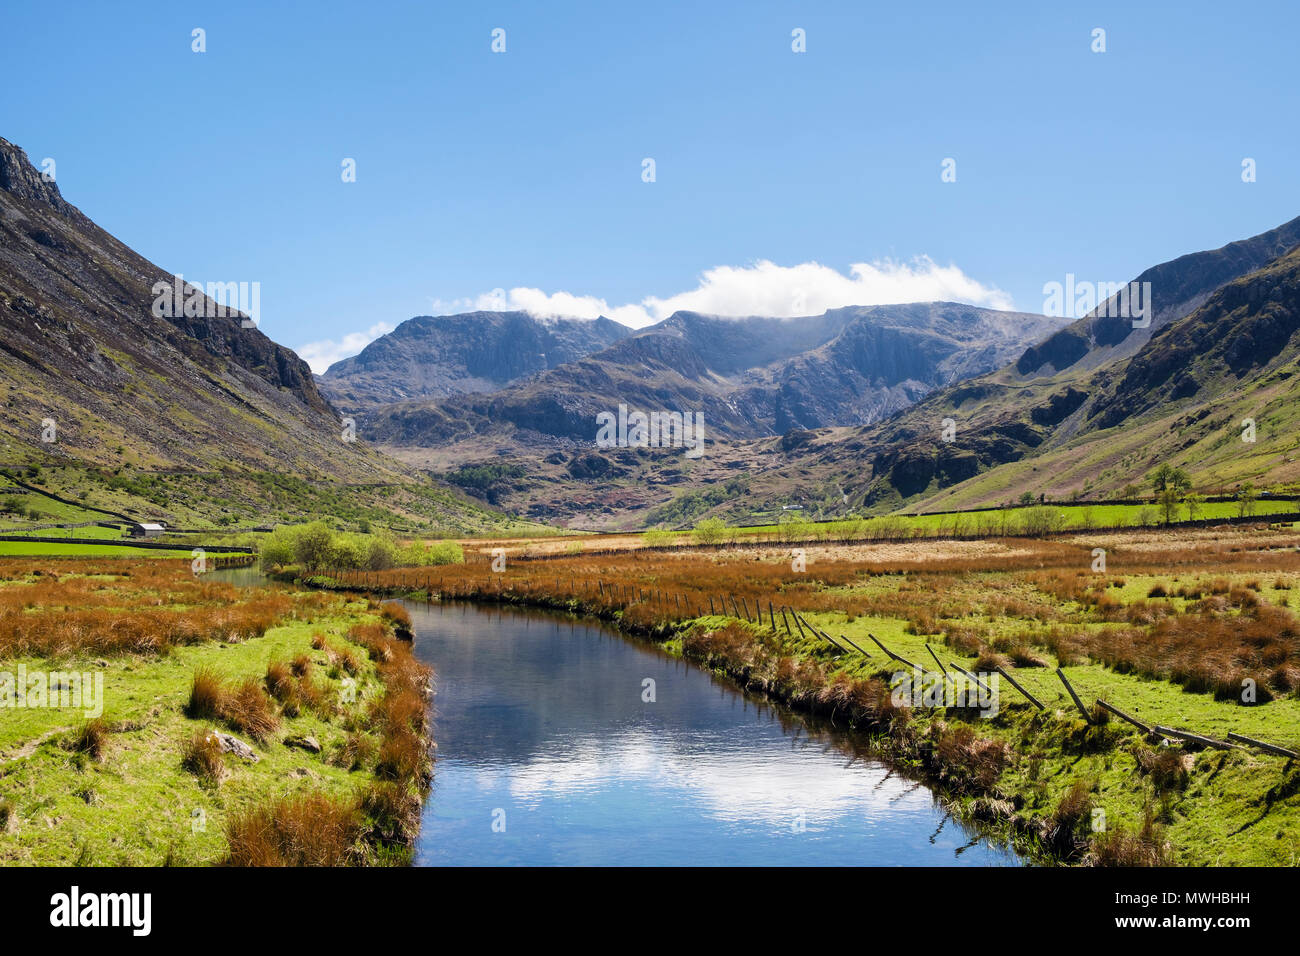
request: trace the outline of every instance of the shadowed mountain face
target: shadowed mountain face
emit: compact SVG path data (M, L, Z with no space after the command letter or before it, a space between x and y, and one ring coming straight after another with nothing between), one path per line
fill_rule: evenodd
M1189 254L1150 268L1137 277L1136 283L1150 283L1153 312L1149 328L1134 328L1131 319L1114 314L1117 310L1101 307L1025 351L1014 367L1021 376L1048 375L1075 367L1094 368L1113 360L1132 356L1162 328L1200 307L1217 288L1268 264L1300 243L1300 216L1268 232L1229 244L1219 249Z
M1185 256L1145 271L1136 281L1150 282L1155 309L1150 329L1133 329L1132 319L1091 314L1028 350L1015 364L937 392L896 417L871 428L850 431L809 454L802 466L830 474L871 462L870 477L855 489L855 500L870 507L892 506L923 495L925 508L966 506L1008 500L1027 490L1058 496L1082 491L1085 486L1116 491L1130 483L1140 485L1158 457L1205 471L1206 479L1222 481L1235 470L1226 466L1212 475L1207 465L1217 454L1187 451L1212 437L1204 429L1225 427L1225 415L1209 412L1216 403L1236 403L1249 418L1287 389L1296 343L1300 222L1300 218L1259 236L1212 251ZM941 442L940 423L948 417L957 424L955 441ZM1109 452L1124 449L1123 463ZM1164 432L1152 423L1168 418ZM1188 418L1180 417L1190 409L1202 409ZM1077 471L1063 463L1076 459Z
M45 182L21 149L0 138L0 376L5 400L0 405L0 443L6 463L49 455L100 464L119 464L129 449L141 466L180 468L223 467L230 465L293 469L302 474L365 474L376 455L341 443L338 417L318 391L306 363L255 328L242 328L241 316L165 318L153 315L155 282L173 282L170 274L128 249L64 200L54 182ZM55 422L55 442L41 441L45 419Z
M1163 461L1187 468L1205 491L1229 489L1238 481L1300 482L1300 224L1300 219L1256 237L1152 267L1136 280L1151 283L1152 326L1135 329L1131 318L1094 314L1057 332L1040 330L1032 348L954 348L953 341L997 319L998 342L1011 339L1017 319L944 304L840 310L807 321L723 320L681 313L600 353L494 395L383 408L373 425L397 455L441 471L489 460L494 474L466 471L507 508L585 527L634 527L648 520L681 524L711 513L742 522L795 503L823 517L866 511L955 509L1014 501L1026 492L1058 498L1079 494L1121 494ZM703 408L713 444L698 464L670 451L590 449L592 416L617 400L642 408ZM877 420L866 426L827 427L851 414ZM1255 422L1256 442L1241 441L1245 420ZM942 440L945 418L955 422L953 441ZM803 338L782 341L784 327Z
M365 424L366 438L392 445L431 448L489 435L504 436L519 430L586 444L594 442L596 414L625 405L632 409L702 413L709 434L747 439L780 434L792 429L873 422L907 406L935 388L1004 363L1060 323L1039 315L1001 312L951 303L844 308L802 319L726 318L681 311L600 351L490 394L463 395L438 402L407 402L373 410Z
M369 344L361 353L333 364L319 379L320 389L344 412L362 412L379 405L422 398L439 399L461 394L495 391L518 380L599 351L632 334L632 330L603 317L591 321L571 319L543 320L522 312L479 312L442 316L421 316L405 321L394 330Z

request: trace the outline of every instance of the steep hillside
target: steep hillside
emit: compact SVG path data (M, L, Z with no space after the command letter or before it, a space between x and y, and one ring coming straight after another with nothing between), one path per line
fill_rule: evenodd
M472 525L484 518L481 509L461 501L360 442L345 441L340 418L320 394L305 363L237 315L207 317L207 297L194 297L199 314L155 315L155 282L173 283L173 277L102 230L64 199L55 183L43 180L21 149L0 138L0 467L43 467L45 477L91 504L193 522L253 523L284 511L271 487L298 481L310 491L295 495L299 508L310 511L314 496L351 484L410 486L409 507L395 509L406 523ZM161 483L171 488L150 498L129 492Z
M1143 485L1153 468L1164 462L1187 469L1199 491L1226 492L1245 482L1279 491L1294 491L1300 482L1300 264L1299 247L1257 271L1225 285L1192 314L1160 330L1139 353L1107 375L1094 379L1095 392L1080 410L1082 418L1066 441L1043 443L1042 450L968 480L924 502L927 509L1002 500L1013 488L1060 499L1077 494L1117 493L1130 485Z
M379 405L424 398L439 399L461 394L495 391L525 377L579 359L606 348L633 333L631 329L603 317L593 320L560 319L542 320L522 312L483 312L411 318L370 344L357 355L333 364L319 379L320 388L338 408L347 413L363 412Z
M1167 330L1208 306L1218 290L1261 269L1300 243L1300 218L1263 234L1211 251L1184 256L1144 271L1135 281L1150 282L1153 316L1150 328L1134 328L1131 318L1105 315L1105 306L1028 350L1014 364L940 390L899 415L872 428L851 430L816 451L805 464L821 473L842 475L854 503L876 510L899 506L920 496L922 508L991 502L1027 478L975 482L931 500L933 496L1001 465L1034 459L1060 448L1083 434L1119 421L1120 410L1100 419L1103 404L1114 402L1114 386L1123 375L1130 375L1123 402L1130 411L1144 401L1142 378L1158 367L1171 381L1151 383L1153 400L1147 406L1192 394L1191 379L1176 366L1150 365ZM1050 490L1082 492L1085 481L1079 477ZM947 418L955 423L955 440L945 443L940 432ZM1129 483L1132 476L1116 474L1113 491ZM1093 473L1087 487L1101 488L1102 476ZM990 492L965 492L988 485ZM1036 464L1026 466L1032 478Z

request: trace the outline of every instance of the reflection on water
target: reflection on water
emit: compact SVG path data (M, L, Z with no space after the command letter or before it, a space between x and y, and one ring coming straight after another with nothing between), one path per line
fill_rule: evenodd
M754 701L687 664L600 628L548 615L493 608L408 604L415 622L417 654L437 669L435 735L439 745L433 792L426 806L416 857L420 864L794 864L969 865L1018 864L1014 855L974 836L946 817L926 789L855 753L851 742L837 732L811 732L802 720Z

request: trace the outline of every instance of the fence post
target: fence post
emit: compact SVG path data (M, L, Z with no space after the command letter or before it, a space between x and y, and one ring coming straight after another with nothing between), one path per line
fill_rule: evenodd
M1066 688L1078 709L1084 718L1089 724L1093 724L1093 719L1082 704L1074 689L1066 677L1062 669L1058 667L1055 672Z
M1043 704L1036 699L1026 690L1000 666L995 666L995 670L1002 676L1008 680L1012 685L1015 688L1040 710L1045 709Z

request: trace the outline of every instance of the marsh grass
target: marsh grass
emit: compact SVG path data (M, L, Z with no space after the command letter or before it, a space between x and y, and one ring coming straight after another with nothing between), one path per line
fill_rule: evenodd
M102 761L106 758L111 731L109 724L102 718L95 718L84 723L71 740L71 749L96 761Z
M206 785L212 788L217 787L228 774L219 742L211 729L197 729L184 747L182 754L182 766L196 776Z
M225 833L230 852L222 863L232 866L339 866L356 864L364 860L364 849L358 845L363 826L359 802L354 798L337 798L319 792L278 798L266 804L233 816L226 824Z

